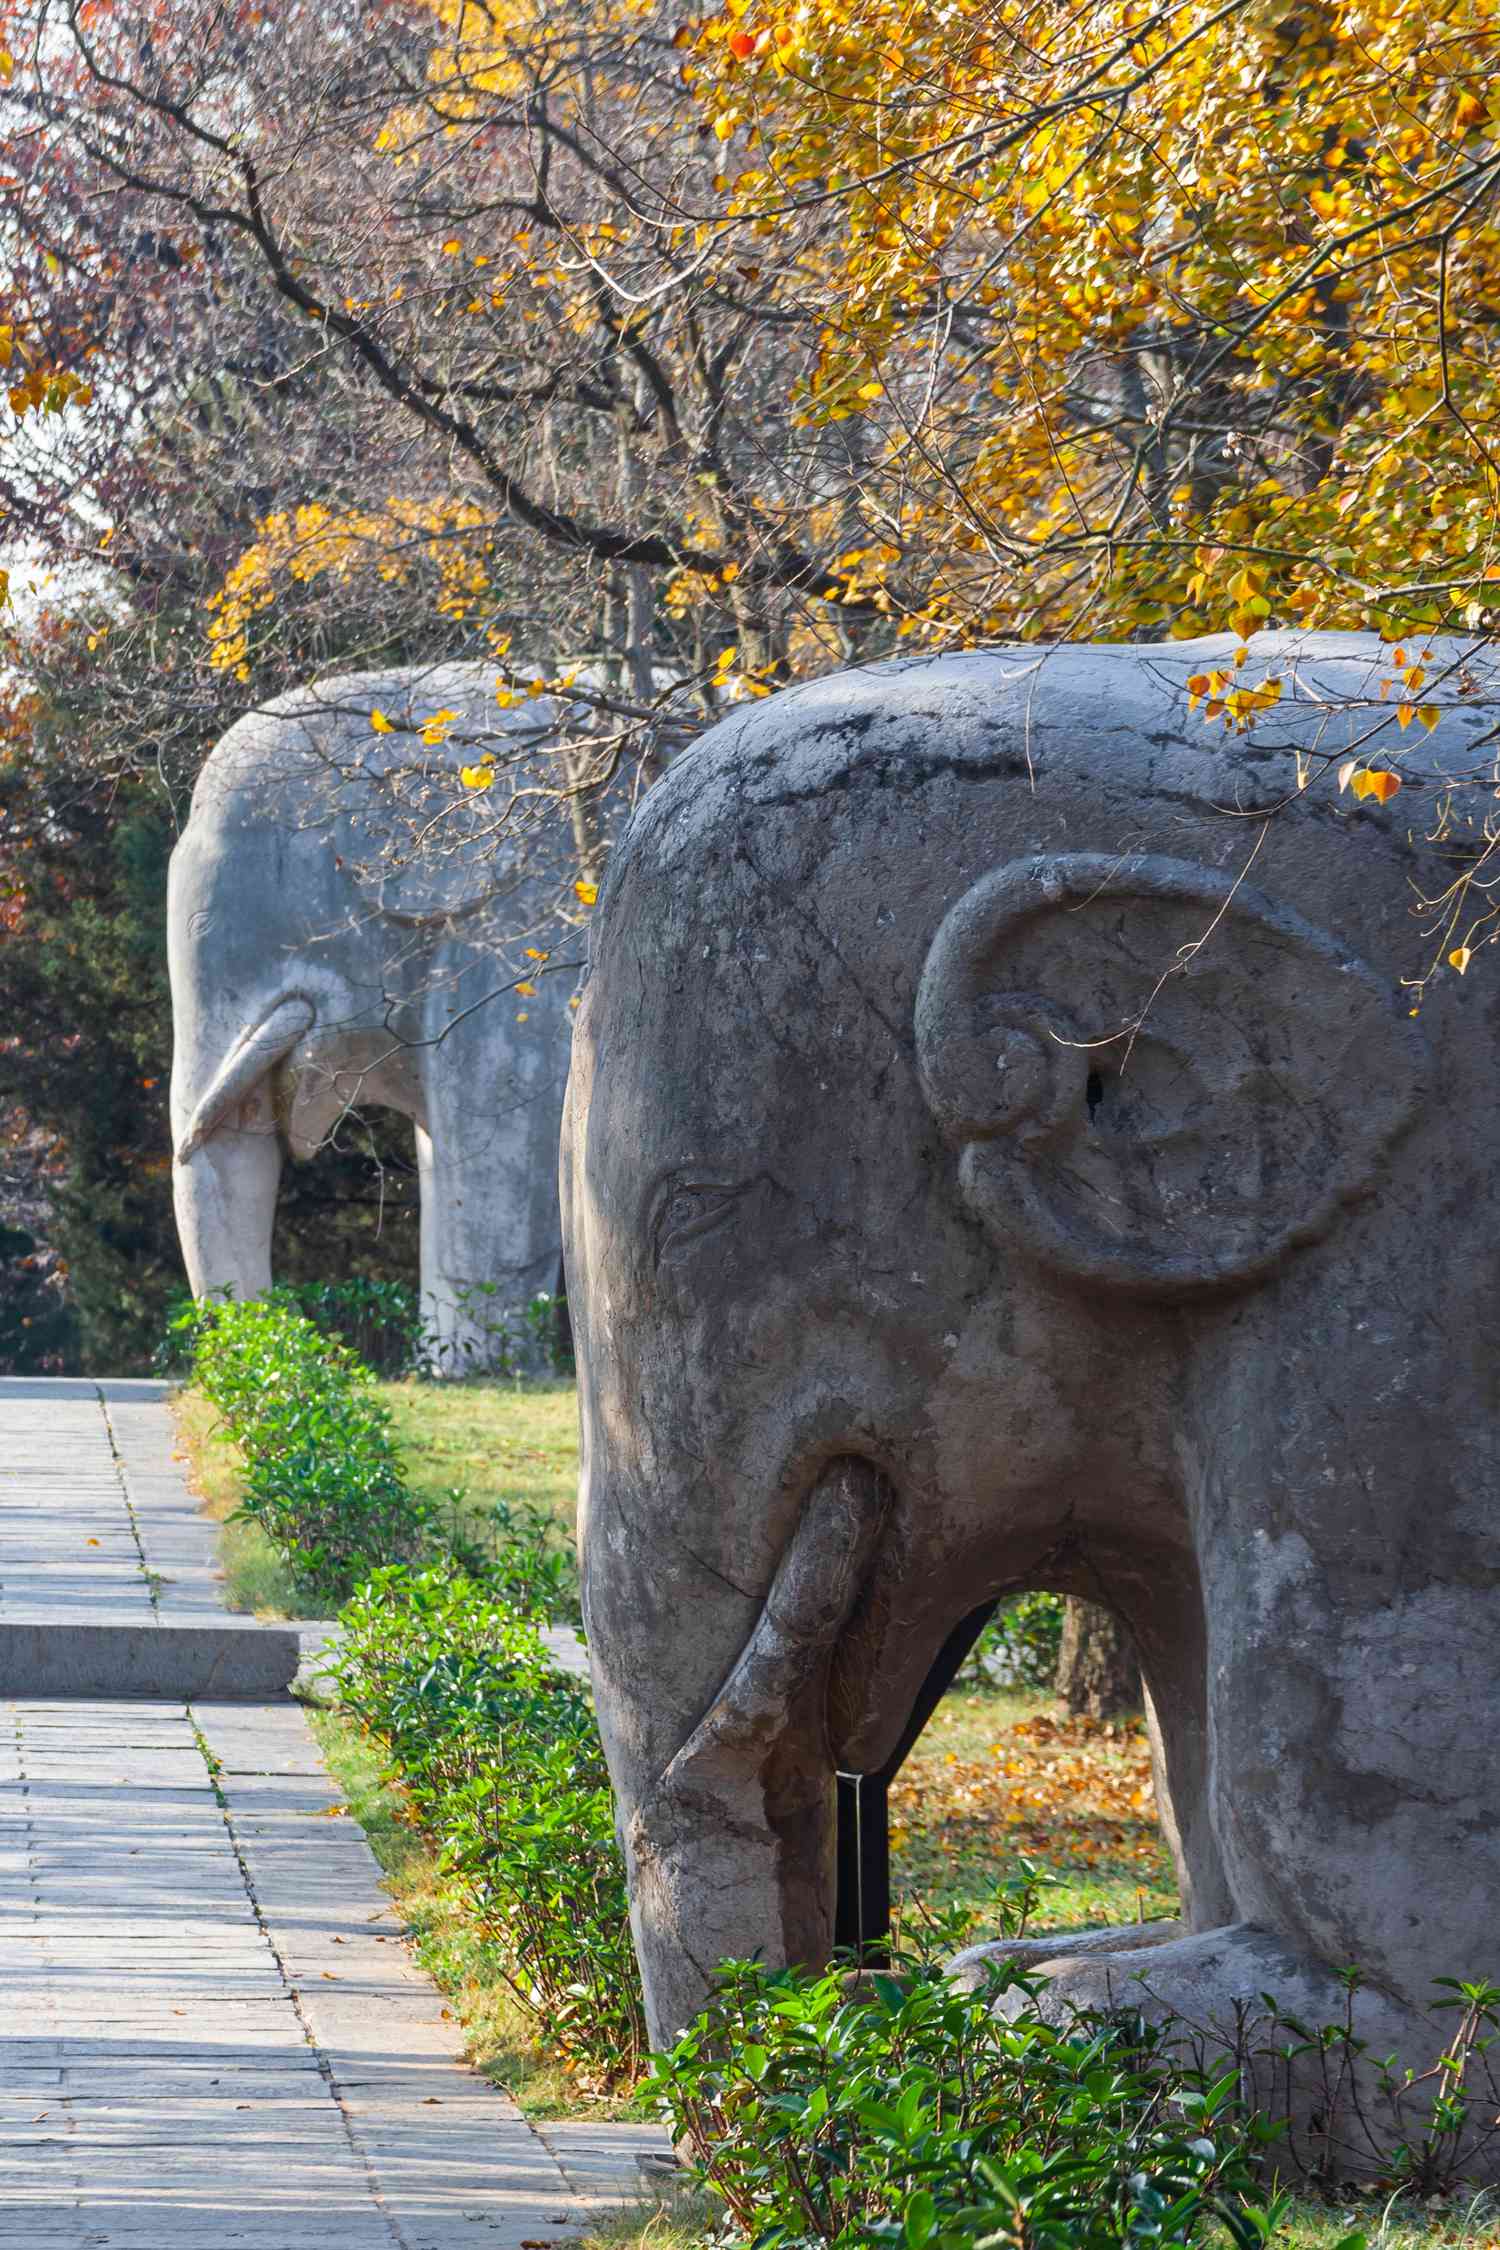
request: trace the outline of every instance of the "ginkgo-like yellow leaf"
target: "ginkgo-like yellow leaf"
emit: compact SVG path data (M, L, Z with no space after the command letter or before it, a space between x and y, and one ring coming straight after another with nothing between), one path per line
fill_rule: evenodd
M380 734L385 734L393 731L393 723L385 713L380 708L372 708L370 715L370 724L373 731Z
M598 895L598 884L581 878L574 883L575 895L584 906L591 906L596 903Z
M460 768L460 781L465 788L474 791L485 791L492 787L495 777L493 764L486 763L477 765L466 765Z
M528 981L518 981L514 988L518 996L528 998L536 996L536 988L534 984Z
M1460 975L1464 974L1472 957L1472 949L1466 945L1461 945L1448 953L1448 962Z

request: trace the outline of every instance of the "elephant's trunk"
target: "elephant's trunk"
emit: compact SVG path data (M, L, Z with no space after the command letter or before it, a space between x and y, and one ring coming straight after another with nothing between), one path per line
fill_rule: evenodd
M181 1248L194 1298L231 1297L240 1300L265 1294L271 1287L271 1238L283 1154L272 1097L272 1076L311 1026L316 1012L305 993L280 994L232 1037L221 1037L233 1022L206 1009L196 979L174 958L176 1033L172 1089L174 1206Z

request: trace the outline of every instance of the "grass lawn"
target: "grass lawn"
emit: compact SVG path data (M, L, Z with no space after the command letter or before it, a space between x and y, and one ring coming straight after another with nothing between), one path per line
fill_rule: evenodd
M483 1518L497 1503L528 1504L551 1516L571 1537L574 1521L578 1463L576 1390L571 1382L561 1380L498 1384L470 1383L447 1385L407 1380L377 1384L377 1394L389 1409L411 1484L420 1494L440 1500L455 1487L465 1490L467 1514Z

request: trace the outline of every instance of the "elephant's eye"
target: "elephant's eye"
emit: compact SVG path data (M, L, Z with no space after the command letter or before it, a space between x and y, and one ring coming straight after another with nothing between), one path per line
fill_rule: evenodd
M655 1250L658 1261L665 1253L712 1230L730 1215L745 1191L745 1183L698 1181L676 1183L662 1196L655 1221Z

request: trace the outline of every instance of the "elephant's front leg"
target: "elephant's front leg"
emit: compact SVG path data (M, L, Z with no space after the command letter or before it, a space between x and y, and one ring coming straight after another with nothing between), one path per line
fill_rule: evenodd
M1211 1763L1209 1802L1233 1909L1222 1925L1147 1950L1124 1944L1046 1963L1050 2008L1136 2007L1192 2025L1225 2051L1241 2039L1253 2055L1256 2093L1277 2114L1289 2114L1300 2157L1357 2177L1382 2169L1398 2141L1420 2131L1439 2082L1432 2072L1456 2019L1432 2013L1436 1978L1495 1978L1500 1945L1485 1903L1500 1884L1500 1847L1491 1810L1500 1792L1500 1753L1492 1729L1494 1543L1475 1500L1495 1489L1490 1435L1466 1462L1424 1399L1441 1396L1440 1376L1410 1353L1411 1383L1355 1396L1341 1375L1355 1354L1330 1348L1326 1406L1279 1414L1272 1373L1291 1356L1266 1345L1204 1391L1203 1482L1197 1499L1206 1619ZM1341 2022L1350 2003L1342 1971L1360 1972L1351 2014L1365 2057L1304 2052L1289 2075L1271 2056L1284 2042L1264 2002L1314 2028ZM1388 2056L1419 2080L1393 2104L1372 2058ZM1351 1288L1352 1305L1377 1301Z
M632 1901L632 1919L653 2044L666 2043L700 2011L724 1959L759 1957L774 1965L822 1962L831 1948L835 1881L835 1780L826 1722L830 1660L873 1553L890 1491L883 1476L863 1459L846 1458L829 1465L810 1492L748 1640L728 1658L721 1687L702 1719L661 1770L640 1772L619 1747L626 1738L650 1739L651 1727L622 1723L622 1705L650 1701L649 1652L643 1645L635 1671L616 1635L607 1653L594 1643L595 1680L620 1798ZM702 1630L701 1618L683 1620L683 1631Z

